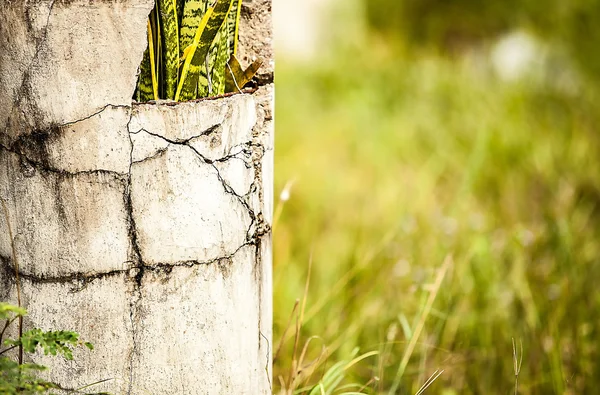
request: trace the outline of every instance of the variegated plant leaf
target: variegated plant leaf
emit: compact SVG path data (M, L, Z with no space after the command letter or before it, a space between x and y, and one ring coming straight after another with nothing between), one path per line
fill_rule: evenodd
M195 94L198 92L201 65L206 62L206 58L210 48L218 33L225 21L231 8L232 0L217 0L214 10L201 34L185 79L182 78L183 85L179 99L182 100L190 100L196 98Z
M163 91L161 82L163 79L162 67L163 61L162 32L161 31L161 22L158 8L156 6L151 14L150 21L152 27L154 48L155 66L155 72L157 87L157 98L162 97L162 91Z
M225 92L235 92L239 91L249 82L250 82L264 61L261 59L254 61L247 69L243 69L235 55L232 55L227 64L227 69L225 73Z
M153 99L152 77L151 72L150 60L149 47L144 52L143 58L140 67L140 75L139 73L135 100L139 102L146 102Z
M229 49L228 31L229 23L227 19L219 31L217 39L212 45L216 44L217 50L213 61L208 63L212 63L212 67L210 71L211 80L209 95L219 95L225 93L225 70L227 66L227 62L230 56Z
M238 36L240 16L241 14L241 6L242 0L233 0L233 4L228 17L228 34L229 50L229 54L237 55Z
M209 0L185 0L183 8L182 20L180 26L180 52L179 56L183 57L183 51L191 45L194 41L198 28L201 24L202 19L209 7Z
M238 44L238 30L241 12L242 0L157 0L157 4L149 17L148 36L149 45L142 63L135 98L140 101L164 98L179 100L189 100L206 96L238 91L252 79L261 63L257 61L244 70L235 57Z
M153 31L152 26L150 20L148 22L148 39L149 59L151 75L152 91L154 100L159 100L158 89L158 84L156 63L155 56L155 47L153 35Z
M178 22L177 5L176 0L158 0L157 5L160 12L160 16L164 48L162 52L164 68L163 81L164 93L164 97L168 99L174 99L177 87L178 80L180 51L179 46L179 33Z
M197 85L193 87L193 91L187 90L182 97L182 95L184 84L187 80L187 77L191 69L194 73L194 69L200 67L193 66L192 63L196 50L200 42L202 35L213 12L213 8L209 7L201 20L196 32L196 34L192 42L184 51L185 57L181 72L178 87L175 96L175 101L186 100L191 100L197 97Z

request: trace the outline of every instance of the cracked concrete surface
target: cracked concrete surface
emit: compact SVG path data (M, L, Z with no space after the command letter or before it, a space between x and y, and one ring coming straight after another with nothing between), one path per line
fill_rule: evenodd
M149 0L104 1L62 0L23 2L0 0L0 197L7 199L20 269L24 302L30 313L25 325L51 329L74 329L97 347L94 351L76 350L74 361L59 361L37 354L32 360L53 366L47 376L65 388L75 388L104 379L113 379L92 388L96 391L107 391L117 394L265 394L271 392L271 240L273 160L272 67L258 80L266 83L253 94L189 103L130 103L138 68L145 45L145 22L153 2ZM15 300L15 278L5 217L0 216L0 300ZM265 0L249 3L243 23L249 33L265 16ZM265 37L260 46L241 47L247 57L269 54L270 37Z

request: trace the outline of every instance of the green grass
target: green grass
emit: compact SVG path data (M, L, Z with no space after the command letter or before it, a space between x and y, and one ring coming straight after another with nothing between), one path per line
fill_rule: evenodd
M280 191L288 181L294 180L290 199L285 203L274 233L275 295L275 347L285 330L296 299L303 297L311 253L312 269L296 355L293 351L295 320L274 366L275 393L281 376L286 379L307 338L316 336L307 349L304 364L320 356L324 344L328 352L302 372L313 372L298 379L295 388L316 383L334 363L351 358L356 346L362 352L379 351L351 367L344 382L366 384L365 393L388 393L398 379L398 394L414 394L438 368L444 372L425 393L453 394L514 393L512 338L523 343L523 360L518 382L521 394L568 394L595 393L600 378L600 294L597 290L600 273L600 139L593 93L566 94L547 79L509 84L497 80L492 73L465 59L450 60L431 55L416 55L409 60L374 47L359 56L341 53L337 63L343 70L330 63L303 68L279 61L277 82L276 191ZM453 258L427 315L422 312L446 255ZM424 324L405 369L398 370L420 321Z

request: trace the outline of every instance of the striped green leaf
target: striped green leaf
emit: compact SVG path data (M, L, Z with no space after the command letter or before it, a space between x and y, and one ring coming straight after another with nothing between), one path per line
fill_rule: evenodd
M185 49L189 47L194 41L198 28L201 24L202 19L209 7L209 0L185 0L180 29L180 57L183 57Z
M148 26L148 46L142 62L135 97L139 102L164 98L180 101L238 91L252 79L261 63L257 61L244 70L235 57L238 45L238 31L241 12L242 0L156 0L157 2L149 17Z
M158 92L158 83L156 63L155 56L155 51L153 33L152 25L149 19L148 24L148 41L149 57L151 76L151 81L153 97L154 100L158 100L159 97Z
M143 57L142 62L140 66L140 72L138 80L136 95L135 99L139 102L146 102L153 99L153 93L150 60L149 48L146 48Z
M164 49L162 53L164 68L163 80L164 92L164 97L168 99L174 99L178 83L179 61L180 52L179 45L179 33L178 22L177 5L176 0L158 0L157 5L160 12L160 16Z
M195 49L185 80L182 74L182 80L183 84L179 98L182 100L190 100L196 98L199 91L199 82L201 67L207 60L207 55L214 40L225 21L230 11L233 0L217 0L213 12L201 34Z
M225 22L221 28L218 35L217 40L215 40L216 48L217 48L214 60L211 57L212 69L210 70L211 80L211 89L209 92L210 95L219 95L225 93L225 70L227 66L227 62L230 56L229 50L228 21Z
M239 24L241 12L241 6L242 0L233 0L232 7L228 17L228 30L229 52L231 54L236 55L237 53L238 38Z
M175 96L175 101L186 100L191 100L197 97L197 83L192 92L189 89L182 95L184 84L188 79L188 75L195 72L199 74L199 66L192 65L192 61L199 44L202 35L213 12L213 8L209 7L201 20L196 32L196 34L192 42L184 52L185 56L178 87Z

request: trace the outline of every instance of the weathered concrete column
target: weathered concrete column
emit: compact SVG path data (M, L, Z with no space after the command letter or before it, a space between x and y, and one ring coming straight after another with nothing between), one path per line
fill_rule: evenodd
M68 389L105 379L113 379L92 388L117 394L270 394L272 304L271 300L271 242L273 122L272 116L273 76L269 1L244 0L240 37L242 62L260 56L268 60L259 76L260 86L254 94L235 95L227 98L186 103L132 104L139 63L146 45L146 22L153 0L57 0L19 1L0 0L0 197L7 199L20 269L24 306L30 312L25 326L50 330L70 328L95 345L95 351L78 350L73 362L36 355L35 362L53 366L48 377ZM15 301L15 278L6 221L0 215L0 300Z

